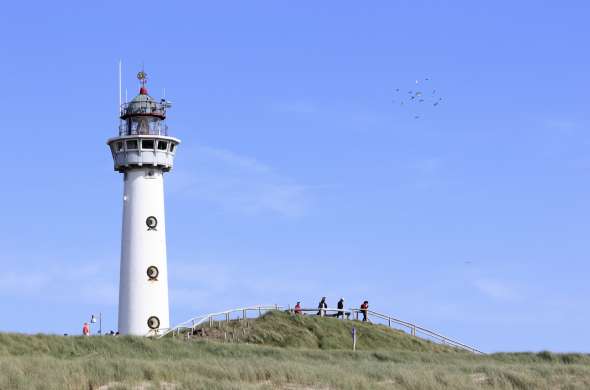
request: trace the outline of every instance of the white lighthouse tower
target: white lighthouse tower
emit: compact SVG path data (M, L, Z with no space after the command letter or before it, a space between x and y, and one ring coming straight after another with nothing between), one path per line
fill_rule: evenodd
M120 273L118 325L120 334L143 335L169 327L168 279L167 264L163 174L171 170L177 146L181 140L169 136L165 120L170 103L165 100L156 101L149 95L146 87L147 75L142 70L137 76L141 84L140 93L129 102L121 105L119 136L108 140L114 163L114 170L124 174L123 215Z

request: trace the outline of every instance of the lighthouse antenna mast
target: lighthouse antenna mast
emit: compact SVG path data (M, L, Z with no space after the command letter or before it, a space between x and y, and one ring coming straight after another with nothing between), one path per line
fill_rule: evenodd
M119 105L118 107L119 115L121 115L122 97L122 62L123 61L119 60L118 69L118 83L119 101Z

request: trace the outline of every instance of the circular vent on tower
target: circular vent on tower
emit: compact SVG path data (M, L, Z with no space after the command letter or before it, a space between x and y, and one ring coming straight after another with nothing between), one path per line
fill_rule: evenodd
M149 266L147 269L147 275L150 280L157 280L158 274L159 276L159 271L157 267L155 266Z
M153 216L149 216L146 220L146 224L148 228L148 230L156 230L157 225L158 223L157 218Z
M158 317L154 316L148 317L147 324L150 329L158 329L160 325L160 321Z

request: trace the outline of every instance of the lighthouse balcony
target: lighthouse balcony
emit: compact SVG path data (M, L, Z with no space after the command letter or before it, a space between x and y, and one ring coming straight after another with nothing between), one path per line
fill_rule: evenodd
M177 146L181 140L171 137L148 135L139 135L135 136L127 136L112 138L107 141L112 153L115 171L123 172L129 169L140 167L155 167L161 169L166 172L172 169L174 159Z

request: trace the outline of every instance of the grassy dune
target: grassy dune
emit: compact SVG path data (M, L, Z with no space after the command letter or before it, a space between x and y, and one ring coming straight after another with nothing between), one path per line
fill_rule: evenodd
M204 389L585 389L590 388L590 356L579 354L524 353L478 356L414 339L410 336L378 326L356 324L360 333L357 353L350 351L350 323L328 318L292 318L279 312L259 320L210 331L206 337L195 337L188 341L182 338L155 340L132 337L68 337L37 335L0 334L0 389L125 389L129 388Z
M323 318L315 316L294 316L280 312L270 312L261 318L254 320L223 322L216 322L211 330L207 324L200 327L205 335L201 338L226 342L260 344L288 348L325 349L351 349L352 345L351 328L355 326L358 336L357 349L370 351L389 350L421 351L430 352L457 352L455 349L418 338L409 336L404 332L381 325L377 325L358 321L343 321L328 317Z

